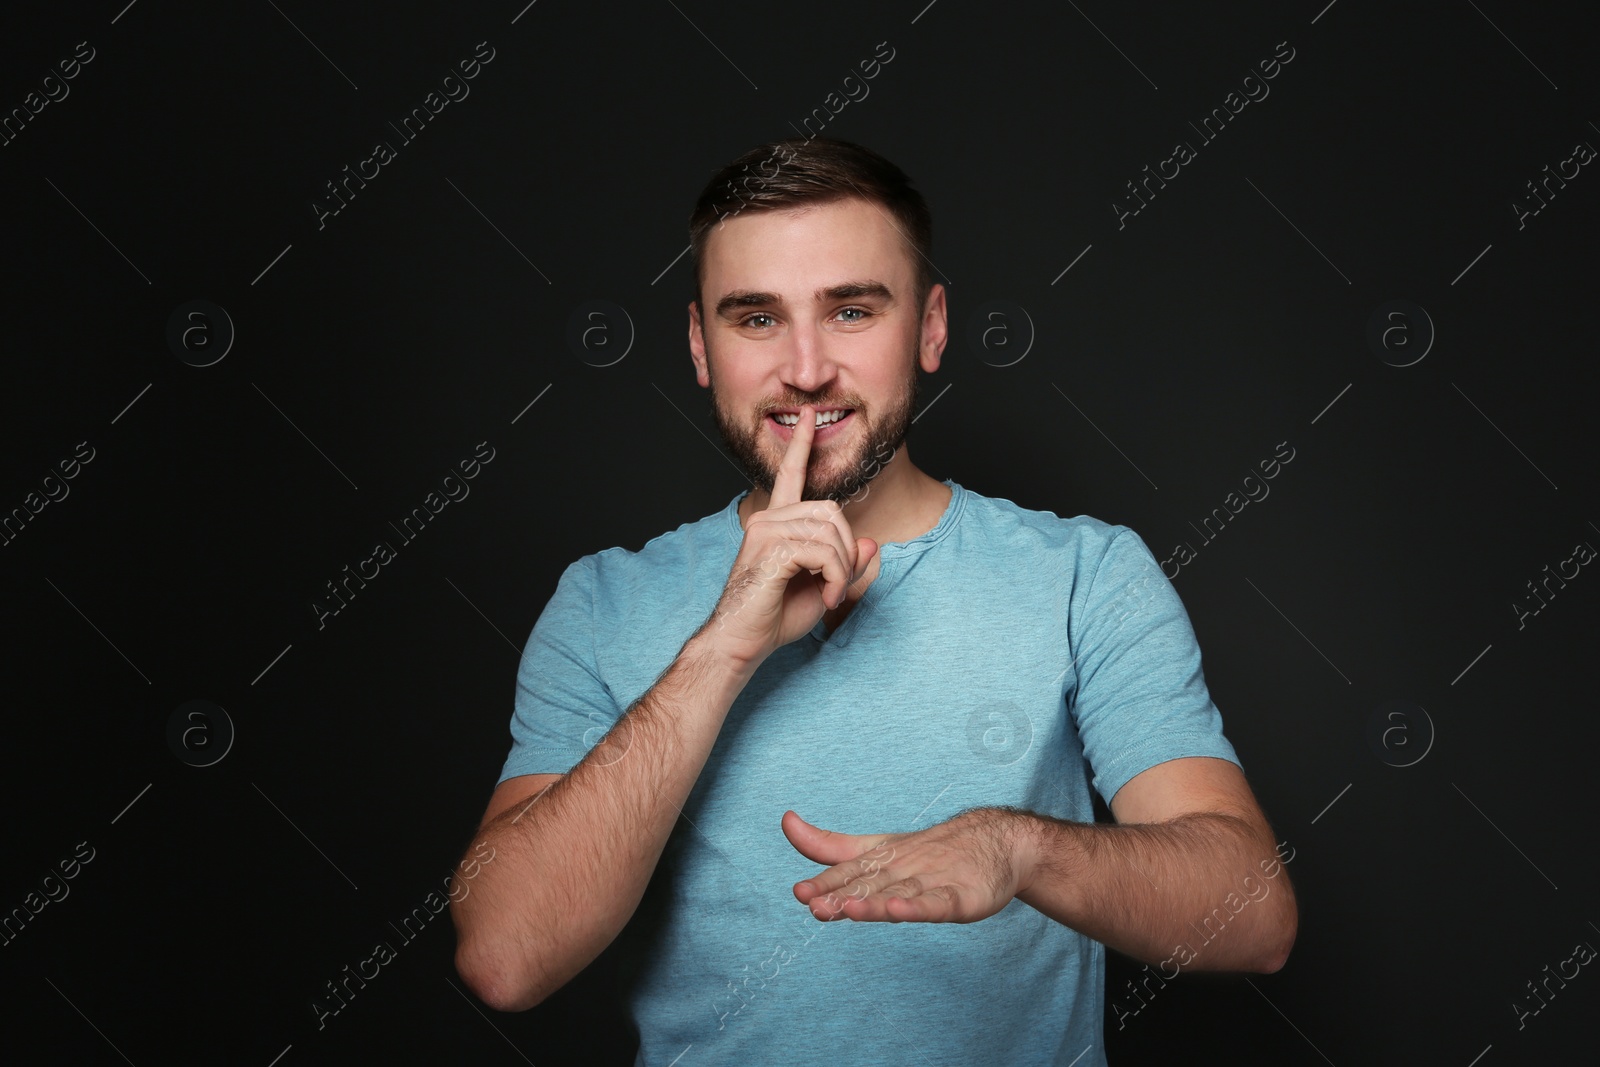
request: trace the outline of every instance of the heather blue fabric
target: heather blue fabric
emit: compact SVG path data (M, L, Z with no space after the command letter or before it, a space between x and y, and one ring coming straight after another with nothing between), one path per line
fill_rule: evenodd
M1131 529L1084 516L1067 519L978 494L946 479L953 497L936 527L910 542L882 544L880 574L834 634L821 624L765 661L734 705L669 840L645 899L617 945L627 1000L641 1033L640 1066L765 1063L1104 1065L1105 947L1016 900L988 919L973 924L818 922L793 896L792 885L822 869L796 852L779 828L785 808L826 829L862 834L923 829L976 805L1012 805L1065 819L1093 821L1091 786L1108 802L1135 774L1174 757L1209 756L1239 763L1203 679L1200 651L1183 604L1142 539ZM654 538L637 553L614 546L568 566L527 641L517 678L511 749L500 777L570 770L666 668L719 599L743 535L736 509L743 492L718 512Z

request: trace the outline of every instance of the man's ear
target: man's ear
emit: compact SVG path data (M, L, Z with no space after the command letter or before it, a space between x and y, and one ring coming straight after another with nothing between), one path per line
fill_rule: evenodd
M703 387L710 387L710 379L704 342L703 328L698 301L693 299L688 304L689 320L689 345L698 383Z
M948 341L948 321L944 285L935 282L930 288L923 311L921 343L918 354L919 364L923 371L930 373L937 371L940 365L942 353Z

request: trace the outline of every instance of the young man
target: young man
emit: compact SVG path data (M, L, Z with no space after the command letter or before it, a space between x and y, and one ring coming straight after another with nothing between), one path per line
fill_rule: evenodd
M1284 963L1297 930L1293 891L1202 677L1199 650L1182 604L1142 540L1130 528L1027 509L930 477L912 465L906 442L920 371L936 373L948 334L944 287L931 283L929 211L900 169L858 145L813 138L757 147L712 178L690 219L697 287L689 308L689 349L723 435L754 486L714 514L654 538L637 553L614 547L570 564L534 628L519 670L510 752L478 835L495 850L454 905L458 970L474 991L499 1010L529 1009L572 978L627 928L625 976L643 1064L756 1062L1104 1064L1105 945L1151 964L1145 989L1190 969L1274 971ZM1106 799L1117 824L1094 824L1091 785Z

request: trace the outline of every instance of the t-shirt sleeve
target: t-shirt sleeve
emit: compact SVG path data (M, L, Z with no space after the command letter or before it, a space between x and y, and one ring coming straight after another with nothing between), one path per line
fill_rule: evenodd
M1092 784L1108 804L1126 782L1147 768L1178 757L1209 756L1241 763L1223 732L1221 716L1210 697L1202 672L1200 648L1182 601L1143 540L1130 528L1122 527L1111 538L1082 601L1073 605L1069 625L1077 681L1068 701L1093 775Z
M592 558L584 557L567 566L526 642L517 672L513 714L509 725L513 743L498 780L534 773L568 773L622 714L596 667L593 602L595 574Z

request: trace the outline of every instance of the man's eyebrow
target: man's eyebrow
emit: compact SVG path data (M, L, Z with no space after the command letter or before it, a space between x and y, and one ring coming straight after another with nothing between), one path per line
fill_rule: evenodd
M894 295L887 285L875 280L862 280L819 288L813 295L817 303L824 303L840 300L875 298L890 301ZM723 296L715 306L718 316L742 308L752 308L781 305L783 301L777 294L763 291L735 290Z

